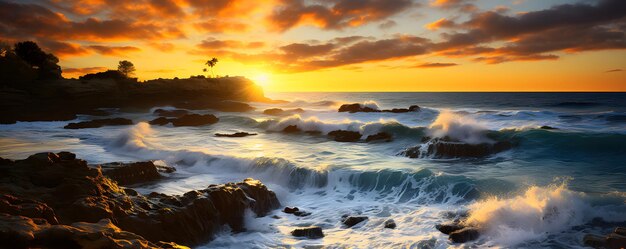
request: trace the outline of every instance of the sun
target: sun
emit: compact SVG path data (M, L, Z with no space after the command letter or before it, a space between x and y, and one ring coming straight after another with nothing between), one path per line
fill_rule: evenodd
M263 87L267 87L271 82L269 74L268 74L262 73L264 74L259 74L251 78L257 84Z

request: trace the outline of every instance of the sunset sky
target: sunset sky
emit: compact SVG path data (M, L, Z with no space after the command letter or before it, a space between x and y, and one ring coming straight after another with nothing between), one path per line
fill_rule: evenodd
M139 80L179 77L202 74L203 62L213 57L220 59L214 71L220 75L242 75L256 80L268 91L626 91L626 0L488 0L284 0L270 1L248 0L34 0L0 1L0 40L11 43L22 40L33 40L60 58L65 77L76 77L87 73L116 68L118 60L130 60L136 65Z

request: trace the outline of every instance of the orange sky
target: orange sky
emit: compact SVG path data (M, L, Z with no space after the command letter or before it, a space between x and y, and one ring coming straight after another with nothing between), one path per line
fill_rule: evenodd
M131 60L137 67L136 76L142 79L186 77L203 73L203 61L216 56L220 61L214 69L217 75L241 75L254 79L268 91L626 91L626 0L562 1L507 0L499 1L475 0L286 0L265 1L249 0L146 0L130 1L108 0L41 0L9 1L0 3L0 39L9 42L32 39L59 57L66 77L76 77L86 73L115 68L119 60Z

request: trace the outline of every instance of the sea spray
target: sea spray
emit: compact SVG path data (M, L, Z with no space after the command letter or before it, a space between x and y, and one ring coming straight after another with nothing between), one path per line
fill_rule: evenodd
M433 137L440 137L438 138L448 137L463 142L471 144L490 143L495 142L487 137L486 136L487 126L473 118L467 116L454 113L448 110L443 110L429 128L428 134Z

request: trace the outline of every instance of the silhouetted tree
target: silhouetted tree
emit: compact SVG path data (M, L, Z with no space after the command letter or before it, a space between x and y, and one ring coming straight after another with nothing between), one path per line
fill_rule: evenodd
M126 78L129 78L136 70L132 62L125 60L121 61L120 61L118 65L118 71L122 73Z
M29 41L25 41L23 42L19 42L14 45L14 53L25 62L29 64L33 68L37 70L39 79L58 79L62 78L61 73L61 67L56 64L60 61L57 57L50 53L45 53L35 42Z
M0 85L19 86L21 83L31 81L37 78L37 70L33 68L27 63L14 53L12 46L5 42L0 41Z
M211 75L214 76L213 69L213 67L217 64L218 60L217 58L211 58L213 59L209 60L204 64L210 67L211 69ZM205 67L203 71L206 72L206 68Z

